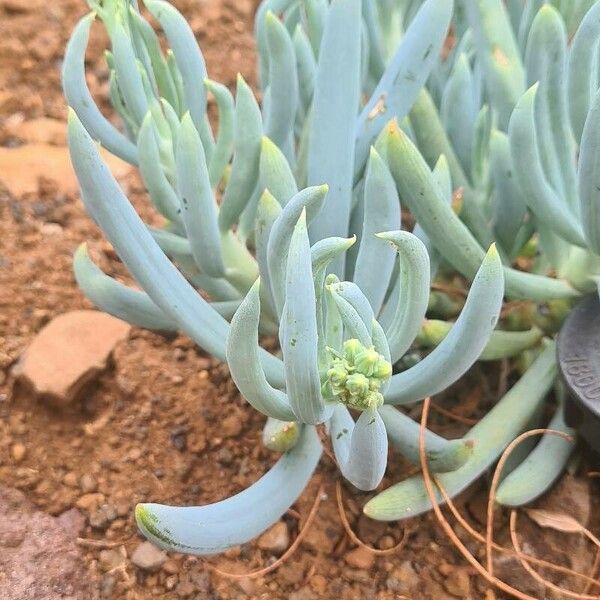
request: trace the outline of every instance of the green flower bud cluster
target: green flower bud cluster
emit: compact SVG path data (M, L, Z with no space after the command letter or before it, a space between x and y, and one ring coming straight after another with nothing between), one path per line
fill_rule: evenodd
M356 339L351 339L344 342L342 354L330 348L328 350L332 357L323 387L325 396L334 397L351 408L362 410L382 406L384 399L379 390L384 382L392 376L392 365L372 347L366 347Z

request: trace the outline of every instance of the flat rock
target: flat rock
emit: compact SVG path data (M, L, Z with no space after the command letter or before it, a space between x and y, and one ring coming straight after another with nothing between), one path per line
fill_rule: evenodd
M70 311L55 318L39 332L21 357L15 369L19 381L32 389L35 394L59 405L66 405L74 401L87 384L94 380L107 366L109 358L116 344L127 337L130 329L129 325L111 316L98 311L86 310Z
M78 190L78 183L70 162L68 150L65 146L59 146L43 143L31 143L11 148L0 147L0 181L13 196L20 197L39 193L40 184L44 181L49 182L62 192L66 194L76 194ZM102 150L101 154L115 177L119 178L125 176L131 169L130 165Z
M94 598L92 575L85 568L82 556L73 536L68 533L55 518L36 510L23 494L17 490L0 487L0 571L0 598L19 600L56 600L70 598Z

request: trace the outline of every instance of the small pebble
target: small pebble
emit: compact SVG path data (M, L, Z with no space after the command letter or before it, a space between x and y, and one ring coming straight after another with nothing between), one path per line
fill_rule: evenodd
M220 434L225 438L236 437L241 433L242 429L242 422L237 414L232 414L224 419L221 424L220 429Z
M90 493L82 495L76 502L76 506L82 510L89 512L95 509L104 502L105 498L103 494L97 492L95 493Z
M465 569L457 567L450 572L443 582L444 588L451 594L459 598L466 598L470 597L470 579L469 575Z
M169 575L176 575L179 571L179 566L177 562L171 559L167 559L162 566L162 570Z
M26 447L21 443L17 443L12 446L11 453L14 461L18 463L22 461L25 457L27 452Z
M79 487L78 486L78 479L76 473L72 472L67 472L63 478L63 483L67 486L73 488Z
M97 491L98 484L94 477L89 473L85 473L81 478L79 482L79 486L82 492L88 494L86 493L91 493Z
M259 537L258 544L259 548L277 555L281 554L289 547L289 534L287 526L285 522L279 521L263 534Z
M374 554L361 547L352 550L345 555L344 559L347 564L357 569L361 569L368 570L374 564Z
M149 542L147 541L139 544L134 551L131 557L131 562L136 566L144 571L153 572L158 570L167 561L167 556L165 552L159 549Z

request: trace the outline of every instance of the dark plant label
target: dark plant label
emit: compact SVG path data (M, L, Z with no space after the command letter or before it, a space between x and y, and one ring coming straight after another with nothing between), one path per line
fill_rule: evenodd
M600 452L600 301L596 293L586 297L577 304L565 321L558 338L557 352L560 372L570 392L565 408L565 417L568 424L578 429L580 433L596 451Z

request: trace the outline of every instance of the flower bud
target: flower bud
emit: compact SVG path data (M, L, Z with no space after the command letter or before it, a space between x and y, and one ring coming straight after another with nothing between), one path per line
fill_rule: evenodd
M340 363L333 366L329 369L327 373L327 377L332 389L333 393L337 395L343 392L347 381L348 373L346 369L343 366L340 360Z
M384 359L380 355L380 358L375 367L372 376L383 381L387 380L392 374L392 365L388 361Z
M376 391L370 391L367 395L365 399L365 404L366 404L365 408L377 408L383 405L384 401L384 397L380 392Z
M355 373L348 376L346 380L346 388L350 395L354 397L364 397L369 391L369 382L368 378L364 375L360 373Z
M357 355L364 350L364 346L356 339L351 339L345 341L343 345L344 357L350 365L354 366Z
M373 347L367 348L363 347L362 351L357 354L355 358L355 365L358 371L366 376L370 377L373 376L375 370L380 360L381 356Z

